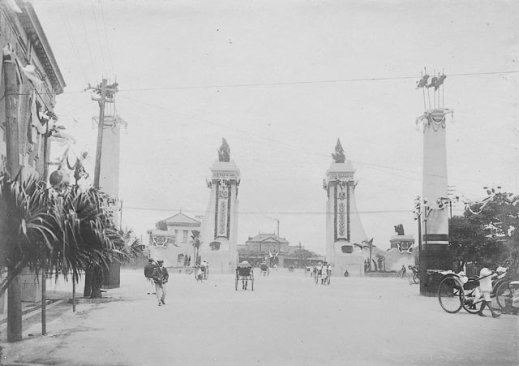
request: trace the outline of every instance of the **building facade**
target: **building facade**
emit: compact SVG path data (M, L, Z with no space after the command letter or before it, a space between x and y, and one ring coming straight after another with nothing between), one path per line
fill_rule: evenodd
M2 97L0 101L0 172L10 172L13 176L23 166L24 173L35 173L43 176L47 167L46 161L48 158L49 146L47 138L49 129L56 118L54 114L55 96L63 92L65 83L49 43L33 7L28 1L0 2L0 47L3 52L3 58L0 64L0 89ZM41 297L41 290L36 276L28 268L20 277L21 301L38 301ZM0 299L0 313L5 311L5 294ZM0 266L4 266L2 259L0 254Z
M286 268L290 267L299 268L316 264L325 258L305 249L301 245L297 246L290 246L289 241L284 238L280 237L275 234L265 233L260 233L253 237L249 237L247 241L242 245L238 245L238 251L239 261L247 261L254 266L258 266L262 262L266 262L271 267L276 266L282 268Z
M148 246L150 257L156 260L162 259L166 267L181 267L190 266L195 264L195 251L191 239L194 231L200 232L201 222L197 219L191 217L181 212L180 212L156 223L156 229L148 230L149 240Z
M54 114L55 96L62 93L65 86L64 80L47 39L32 5L25 1L17 1L18 10L5 2L0 3L0 46L3 51L3 61L0 65L1 69L0 89L5 97L6 90L8 63L15 65L18 93L17 100L18 110L15 116L18 127L11 135L18 137L12 142L16 151L18 163L16 170L21 166L28 170L43 175L46 167L44 160L48 155L49 146L45 141L45 136L48 131L49 125L56 119ZM7 97L0 100L0 164L0 170L5 171L7 167L7 112L6 107Z

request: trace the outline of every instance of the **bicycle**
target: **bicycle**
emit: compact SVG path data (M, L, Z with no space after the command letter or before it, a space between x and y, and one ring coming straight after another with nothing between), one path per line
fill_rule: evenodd
M418 266L413 266L409 265L408 267L411 272L412 270L412 275L409 276L409 280L410 284L419 284L419 273Z

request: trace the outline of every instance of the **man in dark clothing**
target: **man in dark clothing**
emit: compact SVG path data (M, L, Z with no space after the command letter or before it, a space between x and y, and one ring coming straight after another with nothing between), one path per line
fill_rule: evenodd
M153 280L155 284L155 289L158 302L158 306L165 305L165 301L166 293L164 285L168 282L169 278L169 274L167 270L163 265L163 261L159 260L155 269L153 276Z
M155 294L155 288L153 279L153 275L156 267L156 264L152 258L149 258L149 262L145 265L144 270L144 274L146 281L146 286L148 290L147 294Z

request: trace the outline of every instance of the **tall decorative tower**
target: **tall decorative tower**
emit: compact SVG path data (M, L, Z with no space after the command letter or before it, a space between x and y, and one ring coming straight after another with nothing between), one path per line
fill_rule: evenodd
M452 260L449 250L449 224L447 168L446 133L446 116L454 112L444 107L444 82L447 77L443 74L434 76L430 78L425 71L417 86L422 89L424 102L424 114L417 118L416 122L423 130L423 186L421 214L422 230L422 247L419 254L421 274L420 293L424 295L436 295L438 285L424 280L426 271L430 269L452 269ZM431 93L433 99L431 103Z
M103 138L99 182L99 188L110 196L110 200L107 208L110 212L115 225L120 228L121 222L120 223L122 204L119 195L120 163L120 152L121 130L122 125L126 126L126 122L115 113L115 103L113 100L106 102L103 130ZM120 262L114 261L110 263L109 267L104 269L103 288L120 288Z
M338 139L335 152L332 156L334 160L327 171L323 186L327 193L326 218L326 260L332 263L333 269L332 274L336 276L343 276L347 270L349 275L359 276L364 274L364 258L361 247L363 242L367 242L367 238L357 210L354 193L356 185L354 178L355 170L350 160L346 159L343 149Z
M224 272L231 272L235 270L238 256L237 252L238 206L239 202L237 198L240 181L240 172L234 161L230 159L230 148L226 140L222 138L222 144L218 151L218 159L211 168L212 178L206 183L211 190L209 203L202 226L200 253L202 260L208 260L211 271Z

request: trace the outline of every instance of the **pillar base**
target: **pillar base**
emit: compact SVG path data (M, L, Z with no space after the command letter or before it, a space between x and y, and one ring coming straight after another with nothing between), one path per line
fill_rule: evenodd
M439 284L442 276L435 271L453 270L453 256L448 245L443 245L431 244L424 246L419 256L420 270L420 295L425 296L437 296Z

